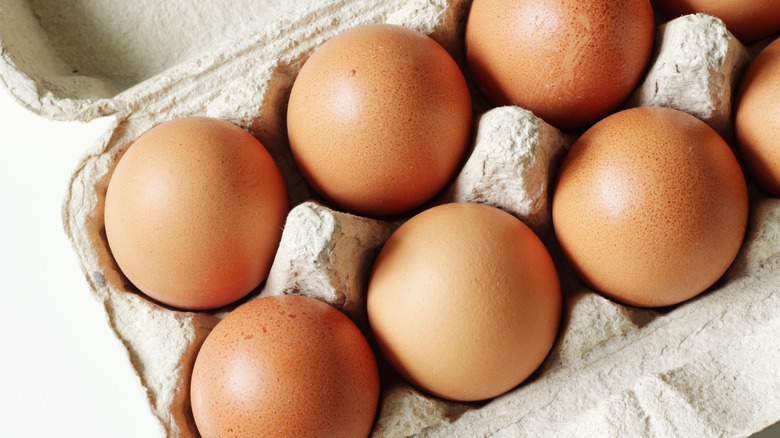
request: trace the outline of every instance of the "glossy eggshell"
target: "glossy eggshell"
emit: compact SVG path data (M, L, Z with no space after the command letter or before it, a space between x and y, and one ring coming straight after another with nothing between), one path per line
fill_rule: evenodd
M470 95L464 78L456 63L440 45L424 34L395 25L377 24L352 28L332 38L316 50L302 68L292 88L287 115L287 126L290 144L295 160L305 178L317 192L339 208L361 215L382 216L397 214L418 206L432 197L451 179L461 163L470 138L472 115Z
M368 343L356 325L342 313L325 303L303 296L283 295L260 298L240 306L219 323L209 335L199 352L193 370L191 385L191 401L194 418L199 432L204 438L224 436L239 437L367 437L372 427L379 399L379 377L375 359Z
M165 304L184 309L207 309L221 307L240 299L259 285L267 276L281 237L281 230L289 208L287 194L281 175L273 159L260 142L244 130L226 121L200 117L190 117L167 122L153 128L137 139L118 162L108 185L104 209L106 235L112 253L122 272L141 292Z
M683 15L695 13L705 13L721 19L731 33L743 42L752 42L768 36L775 32L780 31L780 2L776 0L654 0L661 11L671 19Z
M694 297L716 282L732 263L741 245L746 228L748 203L745 179L731 149L713 129L691 115L667 108L635 108L617 113L601 121L585 132L568 153L561 166L553 200L553 223L561 248L572 266L582 279L608 297L629 305L651 307L673 305Z
M565 130L582 127L604 117L626 99L636 86L645 70L651 53L655 28L652 9L648 0L474 0L470 11L466 28L465 41L468 64L477 86L490 103L496 106L516 105L529 110L557 128Z
M512 215L484 204L455 204L437 206L418 214L402 225L387 241L375 262L368 287L367 306L370 325L378 346L392 367L411 384L438 397L462 401L482 400L499 395L517 386L537 369L551 349L558 331L561 311L561 292L557 271L544 245L528 227Z
M780 197L780 38L768 46L755 58L742 78L735 102L735 131L740 153L750 173L767 193L775 197Z

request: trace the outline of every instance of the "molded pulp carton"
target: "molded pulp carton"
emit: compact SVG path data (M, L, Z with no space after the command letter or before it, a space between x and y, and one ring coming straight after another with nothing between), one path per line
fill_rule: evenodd
M22 105L46 118L84 121L109 115L114 120L110 130L94 145L85 145L86 153L74 172L63 208L63 220L93 294L103 304L111 328L127 349L129 358L148 394L150 407L170 436L197 436L189 405L189 376L197 350L213 326L236 305L210 312L185 312L161 305L140 294L119 271L107 245L103 221L103 205L108 181L119 158L140 134L164 121L190 114L226 119L253 133L269 150L285 176L292 208L269 279L242 302L264 295L294 293L313 296L338 307L365 329L365 282L374 256L392 231L412 214L388 222L341 213L318 201L297 172L286 141L285 116L287 97L298 70L317 46L348 27L377 22L395 23L425 32L445 47L468 75L463 53L463 35L469 0L328 0L276 2L268 0L198 1L0 0L0 79ZM489 109L470 83L474 105L474 139L470 155L456 179L429 205L455 201L479 202L497 206L521 218L543 238L557 262L564 291L564 312L559 337L546 361L530 379L503 396L479 403L454 403L430 397L408 386L382 363L382 397L373 436L747 436L780 420L780 219L780 200L768 198L751 184L750 222L743 247L732 267L711 289L686 303L662 309L640 309L616 304L589 290L574 277L559 255L550 223L549 189L558 162L579 133L562 133L519 107ZM659 15L656 48L645 78L625 106L663 105L687 111L710 124L733 146L731 94L751 57L776 36L746 48L727 32L721 21L704 15L691 15L668 21Z

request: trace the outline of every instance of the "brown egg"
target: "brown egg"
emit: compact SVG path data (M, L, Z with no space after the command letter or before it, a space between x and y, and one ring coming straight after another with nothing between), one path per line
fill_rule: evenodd
M654 0L661 11L671 19L681 15L696 13L705 13L721 19L731 33L743 42L752 42L768 36L775 32L780 31L780 1L774 0Z
M379 378L376 362L368 342L353 322L342 313L325 303L303 296L283 295L260 298L240 306L219 323L209 335L200 350L196 359L191 380L191 402L193 414L198 430L203 438L229 436L234 437L366 437L371 432L379 399Z
M691 115L667 108L635 108L614 114L596 124L583 134L568 153L561 166L553 200L553 223L561 248L575 270L583 280L612 299L634 306L653 307L676 304L695 296L711 286L728 268L738 252L745 232L748 212L747 190L743 174L731 149L713 129Z
M780 38L765 48L751 64L742 79L735 102L735 130L740 153L748 169L766 192L775 197L780 197Z
M449 54L436 42L424 34L398 26L379 24L350 29L327 41L305 63L292 87L287 116L288 135L294 158L305 178L317 192L340 208L360 215L383 216L404 212L421 204L439 192L452 177L461 163L470 137L472 114L470 96L463 75Z
M418 214L402 225L385 244L374 265L368 289L367 306L370 325L379 348L392 367L410 383L436 396L452 400L469 401L486 399L506 392L519 384L538 368L552 347L558 331L561 309L561 291L556 269L544 245L528 227L515 217L496 208L478 204L457 203L437 206Z
M653 45L654 23L652 8L648 0L474 0L467 21L465 40L468 64L477 86L490 103L496 106L516 105L529 110L549 123L563 130L578 128L596 121L615 109L635 88L647 65Z
M226 305L240 299L259 285L267 276L281 237L281 230L289 207L284 183L276 164L261 143L244 130L226 121L192 116L157 125L137 139L119 161L110 180L105 201L105 228L110 249L122 272L143 293L165 304L186 309L210 309Z

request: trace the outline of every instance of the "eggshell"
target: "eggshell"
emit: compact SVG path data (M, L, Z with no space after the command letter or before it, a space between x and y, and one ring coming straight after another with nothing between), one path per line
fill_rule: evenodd
M750 173L770 196L780 197L780 38L765 48L750 65L742 79L735 103L735 130L740 153Z
M582 279L612 299L634 306L653 307L676 304L693 297L708 288L726 271L738 252L746 229L748 210L747 190L744 177L733 153L723 139L709 126L692 116L676 110L657 107L646 107L621 111L599 122L581 136L564 159L560 169L553 200L553 223L561 248L572 266Z
M469 141L472 122L471 100L465 80L456 63L440 45L424 34L400 26L378 24L355 27L338 35L319 47L303 66L291 90L287 115L287 127L291 149L302 174L317 192L340 208L360 215L385 216L403 212L420 205L438 193L453 176L461 162Z
M165 304L186 309L209 309L227 305L248 294L266 278L281 236L281 229L289 207L285 187L280 173L273 160L262 144L244 130L226 121L200 117L191 117L166 122L151 129L133 143L117 164L107 189L104 214L106 234L111 251L122 272L141 292Z
M415 216L401 226L386 242L374 265L368 288L367 307L370 325L378 346L392 367L410 383L436 396L452 400L469 401L486 399L504 393L524 381L542 362L550 350L558 332L562 301L560 286L556 269L546 248L533 232L518 219L499 209L481 204L451 203L431 208Z
M476 85L492 105L515 105L523 107L559 129L567 130L584 126L604 117L629 96L642 76L651 54L655 25L649 0L474 0L469 14L465 37L467 60Z
M379 377L375 359L366 339L350 319L334 308L316 299L301 296L284 295L260 298L238 307L219 323L209 335L198 354L193 371L191 387L192 410L200 434L205 438L221 436L242 437L367 437L373 424L379 397Z
M723 21L731 33L743 42L752 42L768 36L775 32L780 31L780 3L776 0L655 0L655 3L664 14L671 18L686 14L703 13L717 17Z

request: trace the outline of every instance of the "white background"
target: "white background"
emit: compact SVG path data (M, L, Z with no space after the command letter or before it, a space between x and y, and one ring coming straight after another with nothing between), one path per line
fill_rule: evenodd
M108 127L110 120L104 119L85 124L76 122L50 122L29 112L16 103L5 88L0 87L0 310L0 437L112 437L163 437L164 433L148 406L145 392L130 365L125 349L112 333L101 306L93 296L62 226L61 209L71 174L83 154Z
M130 365L125 349L112 333L100 304L94 299L62 226L61 209L71 174L82 156L108 128L110 120L100 119L89 123L48 121L29 112L16 103L5 89L0 86L0 310L0 437L66 437L157 438L165 435L148 406L146 394ZM780 437L780 424L757 436L764 438Z

